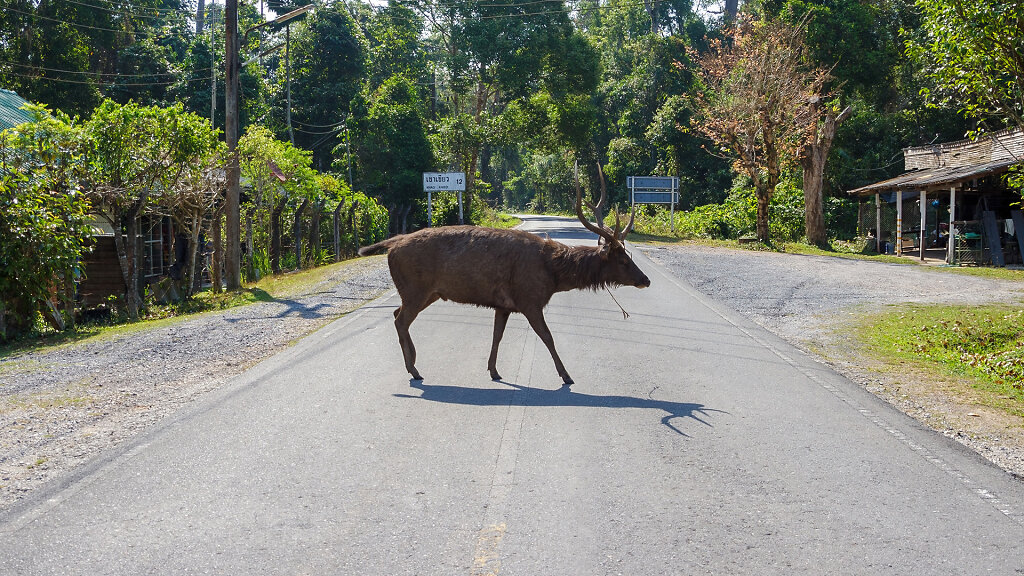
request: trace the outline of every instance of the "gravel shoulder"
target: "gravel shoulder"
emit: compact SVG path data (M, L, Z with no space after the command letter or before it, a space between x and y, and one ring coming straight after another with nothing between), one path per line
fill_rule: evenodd
M908 366L886 367L860 352L845 328L857 316L905 303L961 304L965 305L1024 301L1024 283L956 274L923 266L895 264L821 256L797 255L741 250L693 244L665 246L638 246L651 258L705 294L720 301L814 356L922 423L971 448L1016 477L1024 478L1024 421L975 403L969 382L953 378L938 379Z
M356 309L392 288L385 258L359 258L335 267L326 277L300 295L190 317L54 348L0 359L0 509L6 508L36 487L85 462L101 452L120 443L245 370L333 320Z

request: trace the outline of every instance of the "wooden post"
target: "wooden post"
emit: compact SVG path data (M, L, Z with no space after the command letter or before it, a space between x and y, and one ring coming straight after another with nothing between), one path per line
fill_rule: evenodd
M919 248L919 256L921 261L925 262L925 249L927 218L927 192L923 189L920 193L920 213Z
M334 261L339 263L342 259L340 250L341 244L341 229L340 214L345 202L344 198L340 199L333 213L334 248Z
M876 244L876 252L881 255L882 252L882 242L881 238L882 234L881 227L881 212L880 193L875 193L875 208L876 224L875 228Z
M902 256L902 234L903 212L903 197L902 190L897 190L896 194L897 214L896 229L894 233L895 252L897 256Z
M950 192L949 225L947 240L947 262L951 265L955 263L955 246L956 234L954 226L956 207L956 187L951 185Z
M310 200L306 198L297 209L294 217L293 236L295 244L294 249L296 257L296 269L302 269L302 241L303 237L302 224L302 218Z

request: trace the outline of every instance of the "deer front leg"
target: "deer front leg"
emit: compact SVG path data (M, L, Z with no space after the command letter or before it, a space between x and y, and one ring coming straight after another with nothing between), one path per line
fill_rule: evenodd
M532 311L528 312L524 311L523 313L536 333L544 343L548 349L554 362L558 375L562 378L565 385L572 385L573 381L567 372L558 355L555 349L553 338L545 322L542 311Z
M488 368L492 380L497 381L502 379L496 369L496 363L498 348L510 314L510 310L499 309L495 309L495 316L492 345L488 362Z

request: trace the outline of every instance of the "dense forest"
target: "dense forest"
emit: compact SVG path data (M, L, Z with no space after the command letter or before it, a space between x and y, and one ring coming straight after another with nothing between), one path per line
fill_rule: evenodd
M938 0L729 0L721 4L700 0L458 0L323 1L288 23L272 24L273 19L309 3L304 0L240 1L241 73L240 115L243 174L252 189L245 200L257 213L257 253L295 212L331 210L358 198L382 211L362 216L396 233L428 225L421 175L425 171L461 171L467 173L467 220L477 222L484 209L570 211L578 173L586 191L596 191L604 178L613 206L627 203L626 176L667 175L680 177L679 210L689 216L687 234L731 238L750 234L765 242L807 239L816 244L857 236L857 206L843 191L900 173L902 147L959 139L982 131L1023 124L1021 2ZM89 126L95 135L127 108L175 110L166 122L206 119L215 139L224 137L224 6L203 0L4 0L0 18L0 86L44 106L66 125ZM459 216L454 198L440 195L434 207L434 224L454 223ZM284 187L266 184L283 169L294 177ZM204 150L223 152L203 134ZM659 214L648 208L644 222L655 222Z

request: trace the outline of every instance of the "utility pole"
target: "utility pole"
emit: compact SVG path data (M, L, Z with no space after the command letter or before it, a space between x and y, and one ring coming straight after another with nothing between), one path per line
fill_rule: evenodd
M226 218L226 241L225 268L226 286L229 291L241 289L240 242L240 169L237 148L239 133L239 74L240 70L238 24L238 0L225 0L225 79L226 83L225 98L226 121L225 126L225 134L228 151L228 162L226 170L227 199L225 212Z
M241 288L240 179L240 169L238 156L240 87L239 83L240 65L240 40L238 30L238 0L225 0L225 115L225 138L229 154L226 175L227 194L225 212L226 221L225 248L225 281L227 290L237 290ZM281 23L301 15L313 9L313 5L308 5L282 16L272 22L261 23L248 29L245 34L264 26Z
M200 36L203 32L204 22L205 0L198 0L197 4L196 21L196 37Z
M216 67L215 63L216 59L215 40L216 24L217 26L216 9L217 6L214 2L210 7L210 23L209 27L210 37L210 52L211 56L210 65L211 73L210 80L211 102L211 110L210 114L211 122L211 127L215 127L216 101Z
M285 60L286 74L287 98L287 124L290 142L294 147L294 136L291 111L292 106L291 89L290 58L290 22L286 26Z

